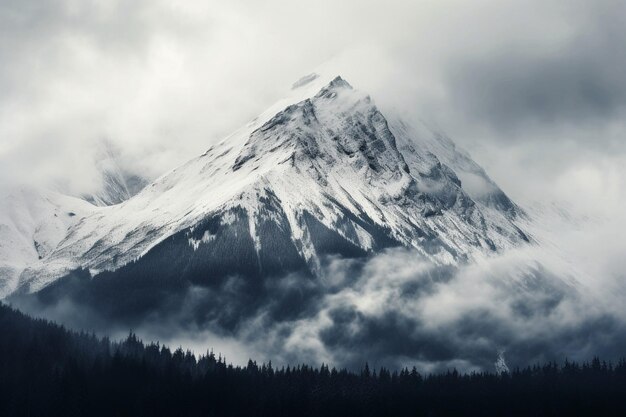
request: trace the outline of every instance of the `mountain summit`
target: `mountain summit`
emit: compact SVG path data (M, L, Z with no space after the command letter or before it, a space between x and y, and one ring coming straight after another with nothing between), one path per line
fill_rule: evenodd
M135 277L148 270L162 278L204 283L232 276L272 276L301 270L316 276L326 256L360 257L392 246L412 247L438 264L456 264L530 240L516 224L522 213L469 156L461 151L444 135L382 114L368 95L355 89L341 77L327 78L312 75L294 85L291 95L197 158L155 180L135 196L117 205L101 208L80 219L51 253L22 274L22 290L37 291L73 269L89 269L93 275L108 270Z

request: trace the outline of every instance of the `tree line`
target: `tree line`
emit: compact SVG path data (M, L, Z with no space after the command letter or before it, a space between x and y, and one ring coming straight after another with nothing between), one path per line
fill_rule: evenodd
M434 375L422 375L414 368L397 370L371 369L366 363L360 373L323 365L317 367L306 365L276 368L270 363L258 364L250 359L246 367L228 364L224 358L211 352L197 357L190 352L180 349L172 350L157 343L144 344L132 333L123 341L117 342L91 334L74 332L44 320L31 318L7 306L0 305L0 416L318 416L599 416L626 416L626 361L622 360L614 364L595 359L588 363L563 362L531 366L499 375L487 372L466 374L454 370Z

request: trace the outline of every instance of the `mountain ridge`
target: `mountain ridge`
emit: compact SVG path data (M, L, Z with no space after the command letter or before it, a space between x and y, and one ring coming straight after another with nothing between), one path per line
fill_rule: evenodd
M411 246L435 262L453 264L468 260L478 253L495 252L530 240L514 222L521 212L475 163L453 148L446 159L456 158L470 166L463 173L474 170L491 182L500 195L500 205L471 198L454 170L429 150L433 145L415 138L407 125L389 122L366 94L356 90L340 76L312 78L294 89L294 96L275 105L252 122L188 163L160 177L135 196L120 204L102 209L80 220L59 245L41 264L22 273L23 290L37 291L73 269L86 267L94 274L107 270L112 271L139 260L164 242L178 236L188 247L180 249L189 263L199 262L197 256L225 257L246 254L251 260L247 267L224 268L223 275L256 269L255 274L286 272L304 267L314 274L319 268L320 258L326 255L360 256L391 246ZM434 137L440 147L450 146L451 140ZM215 261L205 274L221 269ZM282 256L273 255L279 247Z

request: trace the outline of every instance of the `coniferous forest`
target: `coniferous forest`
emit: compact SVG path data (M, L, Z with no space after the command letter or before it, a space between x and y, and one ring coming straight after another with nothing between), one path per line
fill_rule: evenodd
M277 369L271 363L261 364L251 361L244 367L229 365L221 356L211 353L198 357L181 349L173 351L157 343L145 344L131 333L122 343L84 333L76 333L44 320L31 318L9 307L0 306L0 416L335 416L626 416L626 360L608 364L597 358L588 363L541 364L499 375L488 373L461 374L453 370L443 374L421 375L414 368L401 370L371 369L366 364L359 373L322 366L302 365Z

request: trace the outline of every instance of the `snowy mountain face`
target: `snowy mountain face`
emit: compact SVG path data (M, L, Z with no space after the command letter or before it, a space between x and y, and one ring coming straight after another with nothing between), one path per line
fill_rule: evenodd
M18 285L20 273L27 267L36 264L49 255L65 237L70 227L76 224L86 215L92 211L93 207L88 203L79 199L62 195L54 192L26 187L19 187L2 191L0 199L0 299L12 292Z
M395 136L403 139L399 144L399 150L411 165L417 167L422 167L424 156L433 161L440 161L447 169L451 169L461 182L463 190L477 203L497 211L513 219L523 212L516 206L475 161L464 151L456 147L453 141L444 134L431 129L424 124L409 124L397 117L393 117L390 122L390 128Z
M450 139L423 126L412 126L393 116L383 115L369 97L338 76L331 80L311 75L295 84L291 95L199 157L157 179L133 197L113 206L98 208L71 226L68 233L43 259L21 274L21 291L36 292L73 269L84 268L95 274L137 277L149 274L153 278L207 283L233 276L273 276L301 270L315 277L320 271L320 264L327 255L350 257L365 256L388 247L403 246L413 248L436 263L453 265L530 241L516 223L523 214L469 156L456 148Z
M12 292L18 286L20 273L28 267L40 267L48 255L52 253L67 235L70 228L78 223L83 217L97 210L97 206L107 206L121 203L139 192L148 181L128 172L119 163L119 152L110 142L102 141L96 154L94 163L100 175L101 182L92 193L79 196L73 196L64 193L30 185L5 186L0 192L0 299Z

